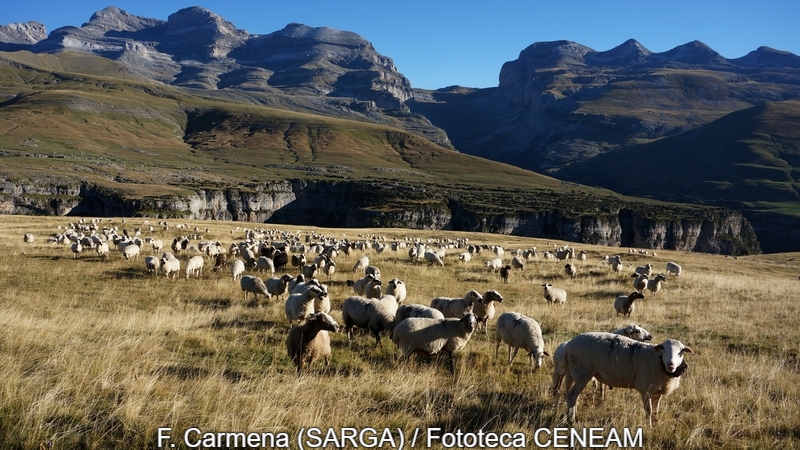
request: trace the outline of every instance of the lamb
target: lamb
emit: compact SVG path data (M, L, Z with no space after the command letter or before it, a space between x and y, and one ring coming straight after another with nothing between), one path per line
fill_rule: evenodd
M188 279L191 275L195 275L199 279L202 274L202 270L204 263L204 259L201 255L196 255L189 259L187 263L185 268L186 278Z
M459 319L472 312L473 304L478 301L482 301L482 296L475 289L467 293L464 298L458 298L438 297L432 300L430 306L442 312L445 318L459 318Z
M266 280L265 283L267 292L272 296L279 296L282 300L284 295L288 292L289 288L289 282L294 279L291 275L287 274L280 277L273 277Z
M504 284L508 284L508 279L512 270L512 268L510 265L506 265L500 269L500 277Z
M395 322L399 323L403 320L410 317L425 317L435 319L445 319L444 315L439 310L422 305L416 304L408 304L404 305L400 305L395 316Z
M149 274L157 274L158 270L159 270L161 265L161 261L155 256L149 256L145 258L144 264Z
M647 285L647 290L651 291L654 298L657 293L662 287L662 285L666 278L663 274L658 274L655 278L648 280Z
M243 261L239 259L235 259L231 265L231 274L234 281L242 277L245 270L245 266Z
M320 287L313 286L302 292L290 294L285 303L285 313L291 327L294 321L302 322L306 320L308 316L314 313L314 303L316 299L321 299L328 296Z
M354 272L360 271L363 272L369 265L369 258L366 256L361 256L357 261L352 270Z
M161 269L165 274L167 278L170 278L171 273L172 275L173 273L176 278L180 270L180 261L169 253L165 253L167 254L162 255L161 262Z
M477 322L477 327L479 330L482 325L487 335L488 335L488 321L494 318L496 312L494 303L504 301L502 296L497 290L489 290L481 297L483 298L473 304L473 313L475 314Z
M564 266L566 274L572 279L574 279L575 275L577 274L577 270L575 265L571 264L567 264Z
M634 278L633 285L636 290L640 292L645 290L647 285L648 280L648 276L643 274L637 274L635 273L630 276Z
M270 299L270 294L267 289L264 283L260 278L250 275L244 275L240 280L240 286L244 294L244 300L247 301L247 293L254 293L254 300L258 300L258 295L261 294Z
M682 273L682 267L678 264L674 262L667 262L665 271L667 274L671 274L680 277Z
M614 307L618 315L621 314L625 316L623 317L629 318L632 313L635 309L635 303L634 303L636 299L644 299L644 295L640 292L636 291L628 295L623 295L616 298L614 303Z
M376 348L380 343L380 331L387 330L391 333L395 326L395 316L398 309L397 299L393 296L389 295L385 295L380 300L376 299L370 299L359 296L352 296L346 299L342 305L342 316L345 329L348 335L348 340L353 340L353 327L363 328L369 330L376 339Z
M549 284L544 284L544 297L549 303L554 304L559 304L563 307L565 303L567 298L567 294L565 290L560 288L556 288Z
M256 270L260 272L267 271L270 275L275 273L275 266L273 260L265 256L260 256L256 262Z
M511 261L511 266L515 269L524 270L525 264L523 260L523 259L518 256L514 256Z
M679 341L669 339L658 345L636 341L626 337L610 333L584 333L570 340L564 347L564 359L566 368L567 406L567 418L570 423L575 421L577 398L593 376L603 384L613 387L635 388L641 395L646 415L651 426L658 423L658 414L661 397L670 394L680 386L680 377L688 367L684 360L684 354L694 354L693 350Z
M405 283L397 278L393 278L388 284L386 291L386 295L393 295L397 300L399 304L403 303L407 296L407 291Z
M304 324L293 327L288 333L286 344L288 355L297 367L297 375L301 375L304 369L320 358L324 359L326 370L329 365L329 359L331 355L331 351L329 331L338 332L339 327L332 317L325 313L314 313L308 317Z
M436 253L432 251L426 251L424 255L425 260L427 261L431 264L436 264L443 267L444 263L440 256Z
M645 275L648 277L652 276L653 270L653 265L649 263L643 266L638 266L634 269L636 274Z
M508 356L509 364L511 364L517 353L520 348L527 349L532 371L538 370L542 365L544 356L551 356L544 349L544 342L540 325L535 320L516 312L505 312L499 316L497 322L495 330L496 352L495 358L497 358L501 342L508 345Z
M453 353L465 347L476 328L476 317L471 313L459 319L436 319L417 317L407 318L395 326L392 336L392 340L399 348L401 352L400 362L407 361L413 353L432 355L444 352L448 355L451 373L455 372Z

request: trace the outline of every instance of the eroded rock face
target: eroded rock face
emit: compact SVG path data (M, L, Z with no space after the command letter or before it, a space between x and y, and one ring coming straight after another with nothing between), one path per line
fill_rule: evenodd
M0 43L31 45L36 43L46 38L47 36L45 24L35 21L30 21L25 23L12 23L8 25L0 25Z

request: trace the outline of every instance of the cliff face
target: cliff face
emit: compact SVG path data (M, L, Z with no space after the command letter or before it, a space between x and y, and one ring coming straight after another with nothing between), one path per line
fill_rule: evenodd
M521 211L508 213L486 214L476 212L458 200L447 198L409 207L386 201L386 196L376 196L375 191L386 187L372 183L286 180L253 186L240 190L198 190L190 195L141 199L124 199L117 193L87 185L73 186L37 186L33 184L18 184L6 181L0 185L0 214L50 214L79 216L137 216L276 223L332 227L404 227L429 230L475 231L564 240L612 246L678 250L728 254L747 254L761 251L755 233L747 220L740 213L719 209L684 211L675 208L667 214L656 216L633 205L596 214L572 215L556 208L539 212Z

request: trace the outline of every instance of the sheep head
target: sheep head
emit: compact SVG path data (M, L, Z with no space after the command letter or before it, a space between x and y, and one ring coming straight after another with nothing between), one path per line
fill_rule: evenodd
M654 347L655 352L660 353L663 366L669 376L679 376L686 370L687 366L684 360L684 354L694 354L693 350L677 340L669 339Z

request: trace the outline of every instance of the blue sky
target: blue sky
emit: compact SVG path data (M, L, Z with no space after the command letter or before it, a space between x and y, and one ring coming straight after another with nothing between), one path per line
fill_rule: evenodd
M410 79L413 87L433 89L454 85L474 87L496 87L502 64L517 57L526 46L538 41L571 40L600 51L610 49L633 37L651 51L662 52L694 40L700 40L728 58L738 58L763 45L800 55L800 3L795 0L726 1L708 0L649 2L638 0L575 0L564 2L530 0L516 1L494 1L406 0L402 2L374 0L304 1L168 0L4 0L0 10L0 24L37 20L45 24L48 32L65 25L81 26L96 11L114 5L134 15L166 20L171 13L188 6L201 6L219 14L239 28L254 34L266 34L281 29L289 23L296 22L315 27L325 26L357 33L372 43L378 52L393 59L400 72Z

